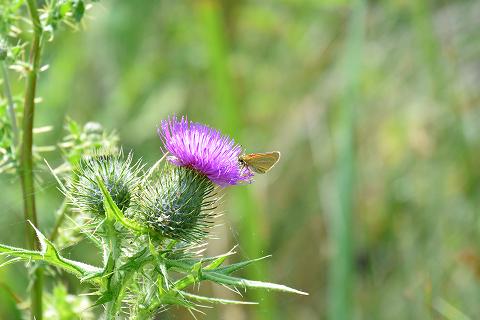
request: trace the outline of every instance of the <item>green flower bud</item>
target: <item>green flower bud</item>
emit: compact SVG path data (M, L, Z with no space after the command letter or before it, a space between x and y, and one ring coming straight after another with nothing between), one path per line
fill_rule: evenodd
M121 211L126 211L130 206L133 198L139 186L139 181L138 174L141 168L138 162L132 165L132 157L130 153L124 161L122 152L118 154L96 155L84 158L74 170L74 176L70 183L69 193L69 197L72 203L76 206L78 210L100 216L105 215L105 210L103 204L104 198L95 178L99 176L103 181L112 198Z
M208 229L212 223L211 219L214 215L213 210L217 201L216 194L216 188L212 182L205 176L197 171L187 167L179 167L167 163L162 171L157 183L146 188L145 193L142 197L141 207L138 211L137 219L169 238L190 242L197 242L203 239L208 233Z
M7 58L8 50L6 41L2 39L0 39L0 61L4 61Z
M87 135L96 135L100 136L102 135L104 131L103 127L100 123L94 122L88 122L84 125L83 130Z

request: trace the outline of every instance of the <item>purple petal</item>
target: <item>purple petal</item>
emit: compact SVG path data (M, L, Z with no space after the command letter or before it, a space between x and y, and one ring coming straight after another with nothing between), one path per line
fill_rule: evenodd
M179 121L175 116L161 122L161 128L158 129L158 133L163 142L166 149L171 155L166 159L175 165L191 167L205 175L212 181L217 184L222 186L229 185L234 185L238 183L251 180L253 173L246 167L239 164L238 158L242 152L242 148L232 139L227 136L223 135L217 130L202 124L193 122L189 123L186 117L182 117Z

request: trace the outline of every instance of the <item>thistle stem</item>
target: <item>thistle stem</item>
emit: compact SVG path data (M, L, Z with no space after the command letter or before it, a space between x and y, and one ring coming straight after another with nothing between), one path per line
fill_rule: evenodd
M42 30L35 0L27 0L27 5L32 23L33 27L33 38L30 53L30 61L31 67L27 74L24 105L23 126L22 130L23 134L21 144L20 169L19 171L21 179L24 207L24 214L26 222L26 235L28 248L33 249L38 249L38 244L35 239L36 239L35 231L28 225L27 220L29 220L36 226L38 226L35 205L35 201L32 148L33 142L33 126L35 103L34 101L36 92L37 80L37 74L39 69L40 55L40 45ZM42 320L42 314L43 267L36 267L33 277L33 284L31 294L31 319Z
M119 241L117 232L115 228L115 220L108 217L105 221L105 230L107 237L107 249L110 255L108 259L112 261L107 261L108 270L105 270L111 275L105 279L105 288L113 294L113 299L106 304L106 320L115 319L118 311L118 297L120 294L120 290L121 286L119 283L119 273L116 269L118 260L121 254L120 241Z

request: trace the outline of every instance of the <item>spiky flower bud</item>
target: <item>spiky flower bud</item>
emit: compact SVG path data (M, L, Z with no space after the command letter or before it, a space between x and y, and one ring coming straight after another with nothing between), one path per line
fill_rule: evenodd
M168 155L164 170L159 176L157 184L146 188L145 195L142 199L142 207L136 214L139 220L167 237L190 242L199 242L207 233L213 216L213 212L216 202L216 188L243 183L251 181L253 174L247 167L240 165L239 156L242 152L242 148L227 136L223 135L219 131L202 124L188 121L186 117L179 119L172 117L167 120L163 121L158 131Z
M77 167L73 170L74 176L71 181L68 195L72 203L80 211L100 216L105 214L103 203L103 195L97 183L97 177L100 177L103 181L112 198L120 210L124 211L130 207L132 199L139 186L139 181L138 174L141 168L138 162L132 165L132 156L130 153L125 160L121 152L116 154L98 154L82 159Z
M193 169L186 167L180 167L169 164L166 164L161 173L157 182L146 188L138 215L139 220L168 238L192 242L196 242L200 240L207 234L217 199L216 196L216 187L206 176Z

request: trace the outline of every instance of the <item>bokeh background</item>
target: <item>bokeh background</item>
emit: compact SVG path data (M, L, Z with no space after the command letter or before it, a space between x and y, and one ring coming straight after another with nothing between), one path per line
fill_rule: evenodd
M243 298L260 300L260 306L218 306L196 316L200 319L480 319L480 224L480 1L414 0L366 1L326 0L191 0L163 1L118 0L95 3L78 31L57 32L55 41L44 49L43 62L51 67L40 76L39 95L44 99L37 109L36 126L54 125L53 131L38 137L35 143L55 145L65 133L63 125L67 116L82 124L93 120L118 133L123 147L152 165L161 156L156 129L161 120L172 114L187 115L192 120L209 124L234 137L249 152L280 150L283 158L274 169L251 185L232 187L225 193L223 224L214 230L219 239L211 241L208 251L213 254L227 251L236 244L239 257L254 258L270 254L271 258L243 272L249 278L282 283L309 292L309 297L249 290ZM23 244L23 216L18 179L2 175L0 183L0 241L15 245ZM19 314L4 284L25 295L27 282L25 269L19 265L0 268L0 311L2 319L19 319ZM38 199L41 230L51 230L61 197L47 171L39 167ZM158 319L190 319L191 315L173 307ZM83 243L70 254L92 262L96 259ZM233 298L233 293L205 284L201 288L204 293ZM77 295L88 290L76 281L65 277L68 290ZM59 163L58 152L45 155L49 162Z

